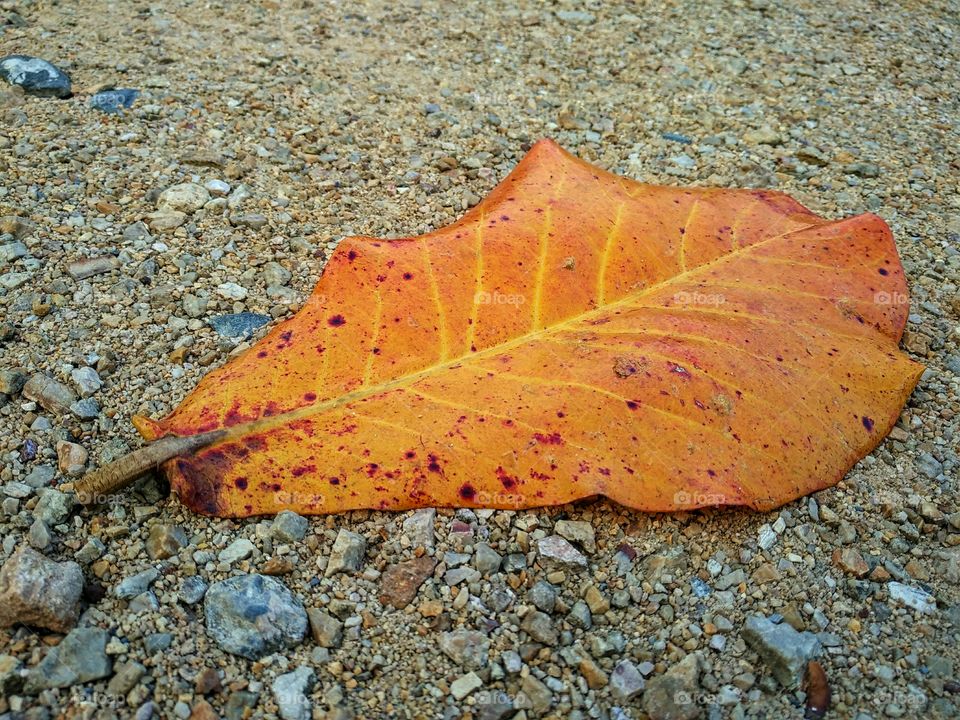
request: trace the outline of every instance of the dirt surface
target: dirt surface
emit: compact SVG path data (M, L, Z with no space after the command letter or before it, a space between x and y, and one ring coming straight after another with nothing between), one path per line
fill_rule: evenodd
M30 546L52 560L78 562L84 579L78 628L69 635L19 623L0 631L0 717L177 717L288 717L802 717L806 694L779 678L777 657L799 663L814 640L833 696L829 717L950 717L960 715L960 591L957 434L960 379L960 149L960 7L957 3L752 2L549 5L505 3L0 3L0 54L38 55L70 74L74 96L58 100L0 86L0 421L2 562ZM834 488L770 513L714 511L647 517L603 502L538 511L458 511L414 516L436 527L435 545L400 515L362 512L311 519L304 535L274 527L272 520L226 521L192 515L153 478L95 510L71 507L69 488L79 474L141 444L129 420L135 414L162 418L207 372L247 346L209 320L241 311L286 318L308 294L330 251L344 235L413 235L447 224L474 204L543 136L605 168L655 184L778 188L826 218L874 211L894 230L912 292L904 350L928 367L891 436ZM237 654L209 616L215 600L194 600L193 588L257 572L273 573L312 612L308 635L254 661ZM92 399L73 410L31 400L20 385L39 372ZM110 115L90 106L92 93L107 86L141 91L130 110ZM74 594L67 572L54 572L55 585L39 615L60 613ZM207 197L180 197L177 211L160 193L180 183L208 184ZM758 641L747 620L760 616L777 621L769 639ZM404 610L386 607L418 581L424 582Z

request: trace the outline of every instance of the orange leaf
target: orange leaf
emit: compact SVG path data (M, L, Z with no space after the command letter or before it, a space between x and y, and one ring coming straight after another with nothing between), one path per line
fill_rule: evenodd
M489 197L454 224L420 237L400 239L349 238L341 242L305 307L241 356L208 375L171 415L159 422L136 418L136 426L147 439L227 428L223 441L164 466L176 492L195 511L226 516L265 514L288 508L304 513L439 506L525 507L551 505L600 494L639 510L666 511L712 505L745 505L764 510L835 483L888 433L923 369L897 350L907 313L905 277L888 226L873 214L828 223L780 192L654 187L608 174L566 153L551 141L540 141Z

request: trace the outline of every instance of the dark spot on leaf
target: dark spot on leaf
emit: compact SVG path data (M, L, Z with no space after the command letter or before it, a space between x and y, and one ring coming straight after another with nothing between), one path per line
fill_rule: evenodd
M342 315L338 314L329 318L328 323L330 326L337 327L344 325L346 322L345 318Z

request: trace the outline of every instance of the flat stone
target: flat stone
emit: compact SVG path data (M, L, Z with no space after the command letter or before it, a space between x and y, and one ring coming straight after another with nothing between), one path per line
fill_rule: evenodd
M37 402L45 409L57 415L62 415L68 413L71 405L77 400L76 394L67 386L42 374L34 374L23 388L23 394L27 399Z
M116 696L124 696L134 688L146 672L145 666L138 662L134 661L129 661L119 666L107 686L107 693Z
M120 266L118 259L111 256L99 256L101 257L86 258L73 261L67 267L68 274L75 280L81 280L112 271Z
M93 627L73 628L58 645L50 649L40 663L28 673L24 690L32 695L49 688L63 688L100 679L109 676L112 672L112 663L106 652L106 647L110 636L106 630Z
M537 549L539 557L547 565L573 569L582 569L587 567L587 560L570 542L558 535L551 535L540 539L537 543Z
M461 700L478 688L483 686L483 682L477 674L471 671L454 680L450 685L450 693L457 701Z
M91 107L107 114L116 114L120 113L125 109L131 108L140 94L140 90L125 88L120 88L98 92L92 96L89 103Z
M239 538L231 543L228 547L220 551L218 558L221 562L225 562L231 564L250 557L256 549L255 545L249 540L245 538Z
M194 575L186 578L182 581L179 593L180 600L186 604L193 605L201 601L205 595L208 588L208 583L199 576Z
M527 594L528 599L540 610L547 613L553 612L556 602L557 596L556 589L548 582L540 580L531 587Z
M18 370L5 370L0 370L0 394L15 395L21 391L26 383L28 378L24 373Z
M84 583L82 571L78 564L71 561L58 563L29 548L22 547L9 558L0 570L0 627L8 627L16 623L45 628L57 632L65 632L76 625L80 610L80 600Z
M394 564L385 570L380 579L380 588L379 601L385 606L389 605L399 609L404 608L413 601L420 587L427 578L431 576L436 566L436 560L428 555L423 556Z
M494 550L486 543L478 543L475 547L473 559L473 564L477 571L484 575L491 575L499 571L502 560L502 556Z
M44 487L39 489L37 493L39 499L33 511L35 517L52 526L60 525L68 519L76 504L75 495L66 493L53 488Z
M869 566L863 558L859 551L852 547L836 548L832 555L832 560L833 564L844 572L859 578L866 576L870 570Z
M301 602L279 581L263 575L253 574L233 577L210 585L205 598L206 629L219 647L227 652L254 660L281 649L294 647L303 641L307 628L307 614Z
M74 368L71 372L71 378L81 397L90 397L101 389L103 383L96 370L90 367Z
M643 708L651 720L695 720L702 715L702 707L698 701L699 656L695 653L685 657L682 661L662 675L651 678L648 682L643 695Z
M126 578L117 585L114 590L114 595L121 599L131 599L146 592L159 575L159 571L155 568L149 568L141 572Z
M932 614L936 612L937 605L934 597L921 589L912 587L897 581L891 581L886 584L891 600L892 600L924 614Z
M457 664L467 670L479 670L487 665L490 644L490 640L486 634L477 631L460 629L440 634L439 646L441 651Z
M808 632L799 632L787 623L776 624L763 616L751 616L746 620L741 634L746 643L757 652L761 659L770 669L776 679L788 690L794 690L799 687L803 679L808 662L821 652L821 645L815 634Z
M210 194L203 186L193 183L181 183L168 188L161 193L157 201L158 209L189 214L201 209L210 199Z
M366 550L366 541L363 536L344 529L340 529L333 545L325 572L325 577L330 577L339 572L356 572L360 569Z
M312 692L315 681L315 676L312 667L302 666L291 672L278 676L273 682L271 687L274 698L279 710L280 717L284 720L309 720L312 716L312 704L307 695Z
M584 521L558 520L554 527L554 532L569 541L577 544L587 552L592 553L596 551L595 532L591 523Z
M538 642L551 646L556 645L559 636L549 615L539 611L531 611L526 614L521 623L521 628L533 639Z
M31 56L14 54L0 58L0 78L11 84L19 86L28 94L40 97L68 98L72 94L70 77L56 66L45 60Z
M222 315L211 318L207 321L217 334L230 339L246 339L252 336L255 330L267 324L273 319L269 316L250 312L243 312L234 314Z

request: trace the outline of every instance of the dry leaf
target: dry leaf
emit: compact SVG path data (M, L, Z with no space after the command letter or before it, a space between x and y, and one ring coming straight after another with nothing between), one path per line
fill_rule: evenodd
M563 503L598 494L639 510L666 511L713 505L744 505L765 510L835 483L888 433L923 369L897 350L908 311L904 275L889 228L873 214L827 223L783 194L765 191L666 188L644 185L606 173L542 140L486 199L456 223L421 237L400 239L349 238L339 244L306 306L244 354L208 375L171 415L160 421L134 419L146 439L227 430L222 441L163 465L173 487L190 508L209 515L244 516L289 510L322 514L357 508L400 509L423 506L531 507Z

